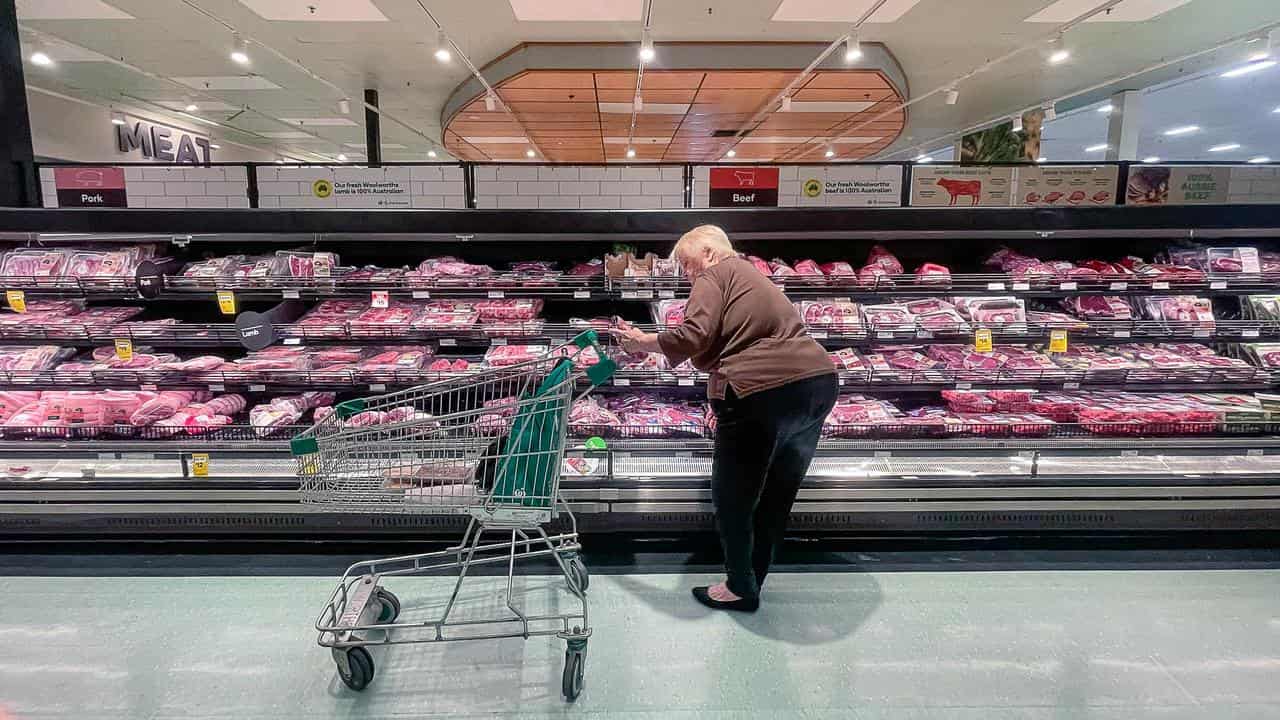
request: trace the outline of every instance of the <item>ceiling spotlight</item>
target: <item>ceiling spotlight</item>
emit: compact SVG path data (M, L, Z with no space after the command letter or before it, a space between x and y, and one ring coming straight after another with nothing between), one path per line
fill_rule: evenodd
M339 100L337 106L338 112L343 115L349 115L351 111L349 99L344 98Z
M1100 152L1109 148L1108 144L1098 144L1085 147L1084 150L1086 152Z
M641 95L636 94L633 99L633 110L638 113L643 111L643 101Z
M792 108L792 100L790 96L784 96L781 101L781 112L791 112Z
M647 30L643 33L639 53L639 57L642 62L650 62L655 58L656 54L653 42Z
M336 158L338 162L346 162L348 158L347 157L344 153L339 153Z
M437 33L436 44L434 52L434 56L439 62L446 63L450 62L452 57L448 40L442 28L439 28Z
M1041 156L1036 159L1037 164L1038 163L1043 163L1047 161L1046 157Z
M1148 164L1160 162L1161 158L1157 156L1148 156L1141 161Z
M34 64L40 66L50 66L54 64L52 58L48 55L46 51L41 48L37 48L30 56L30 61Z
M1274 60L1262 59L1222 73L1220 76L1224 78L1233 78L1249 74L1276 66L1278 62Z
M1047 103L1043 108L1045 121L1054 121L1056 118L1056 102Z
M284 164L285 160L281 158L277 158L275 161L276 164Z
M243 38L237 34L233 36L233 48L230 54L230 58L238 64L244 65L249 64L250 60L247 43Z
M1064 62L1070 58L1070 52L1064 49L1063 49L1052 52L1048 59L1051 64L1059 64Z
M1224 152L1238 149L1242 146L1237 143L1227 143L1213 146L1207 149L1210 152Z
M111 123L115 125L125 125L126 121L124 115L119 112L111 112Z
M427 156L431 158L436 158L437 154L435 150L430 150L427 152Z
M492 112L496 110L497 104L496 96L491 92L486 94L484 102L486 111Z
M633 147L626 150L626 158L633 158L636 156L636 152Z
M184 107L185 112L192 113L198 111L198 106L194 103L189 103Z
M1178 136L1193 133L1199 130L1199 126L1191 125L1181 126L1164 131L1163 134L1167 136Z
M854 27L850 32L846 40L846 48L844 58L846 63L851 63L861 58L863 54L861 48L858 28Z
M533 158L537 155L533 149L527 149L525 153L526 157L529 158Z
M731 158L735 157L737 152L733 149L729 149L725 154L726 157Z
M945 96L945 105L953 105L957 104L959 97L959 91L953 87L947 90Z
M1022 113L1017 113L1012 118L1012 132L1022 132L1024 128L1023 124Z
M835 151L831 149L827 149L825 153L825 158L830 158L835 156Z
M1114 111L1114 106L1109 103L1098 108L1097 112L1105 114L1108 114Z
M210 146L211 149L219 149L221 148L220 144L215 143L211 143Z
M1265 156L1260 156L1258 157L1250 158L1247 162L1251 164L1259 164L1272 162L1270 158Z

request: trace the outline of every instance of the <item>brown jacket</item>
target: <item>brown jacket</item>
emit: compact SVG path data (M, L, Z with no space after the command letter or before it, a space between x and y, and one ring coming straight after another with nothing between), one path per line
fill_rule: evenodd
M723 260L710 268L696 280L686 307L684 323L658 334L658 345L674 366L690 358L696 368L711 373L707 395L714 399L724 399L726 382L740 398L802 379L835 372L835 367L825 350L806 334L801 316L779 288L741 257Z

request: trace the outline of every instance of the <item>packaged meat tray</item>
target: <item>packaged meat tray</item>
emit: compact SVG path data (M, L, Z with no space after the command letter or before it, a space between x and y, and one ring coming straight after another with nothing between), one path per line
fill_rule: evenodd
M650 304L651 314L655 323L663 326L672 327L682 324L684 320L684 313L687 300L681 299L669 299Z
M544 356L549 352L550 348L544 345L500 345L491 347L484 356L485 363L492 367L501 367L515 365L537 359Z
M797 308L807 326L812 329L821 329L841 333L861 333L863 328L858 304L848 300L834 299L820 299L796 303Z

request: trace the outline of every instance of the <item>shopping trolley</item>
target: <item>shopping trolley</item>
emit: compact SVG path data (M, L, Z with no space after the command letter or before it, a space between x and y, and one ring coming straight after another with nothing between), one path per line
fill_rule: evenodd
M605 353L592 330L538 359L384 395L339 403L334 412L292 440L303 502L331 511L460 515L470 517L461 543L443 551L362 561L349 566L316 622L319 645L330 648L341 680L353 690L364 690L375 674L368 646L551 635L567 641L561 692L574 701L583 687L586 645L591 633L586 602L589 574L580 558L576 519L558 492L571 403L611 377L617 366ZM575 612L532 614L522 611L511 597L517 560L550 556L561 571ZM380 584L385 577L425 574L450 568L458 572L451 595L439 616L403 621L399 599ZM505 562L507 575L506 606L500 617L455 620L455 604L471 566ZM568 530L551 535L542 527L560 514L567 516ZM574 397L583 368L591 385ZM492 531L502 534L485 542L481 538Z

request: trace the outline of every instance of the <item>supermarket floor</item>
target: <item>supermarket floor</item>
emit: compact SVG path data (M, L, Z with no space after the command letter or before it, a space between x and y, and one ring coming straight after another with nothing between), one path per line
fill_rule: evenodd
M791 572L771 578L765 607L753 616L712 613L693 603L687 588L714 578L710 574L594 574L589 594L593 623L584 694L571 706L558 697L564 643L543 638L375 649L376 679L364 693L351 692L337 680L328 653L316 646L312 623L333 582L313 571L329 564L321 561L296 575L254 573L272 564L246 559L223 574L174 574L181 565L142 561L132 573L118 560L100 563L108 577L93 576L89 562L39 575L40 558L0 561L0 573L10 576L0 626L7 650L0 662L0 719L279 718L656 718L901 718L992 719L1280 718L1280 571L1271 559L1218 570L1220 563L1120 564L1118 569L981 569L959 562L913 571L867 556L864 567L844 572ZM442 577L389 581L410 613L439 606L451 585ZM569 596L548 576L520 577L515 594L528 609L567 607ZM459 602L471 613L497 612L504 588L499 578L486 577L465 588Z

